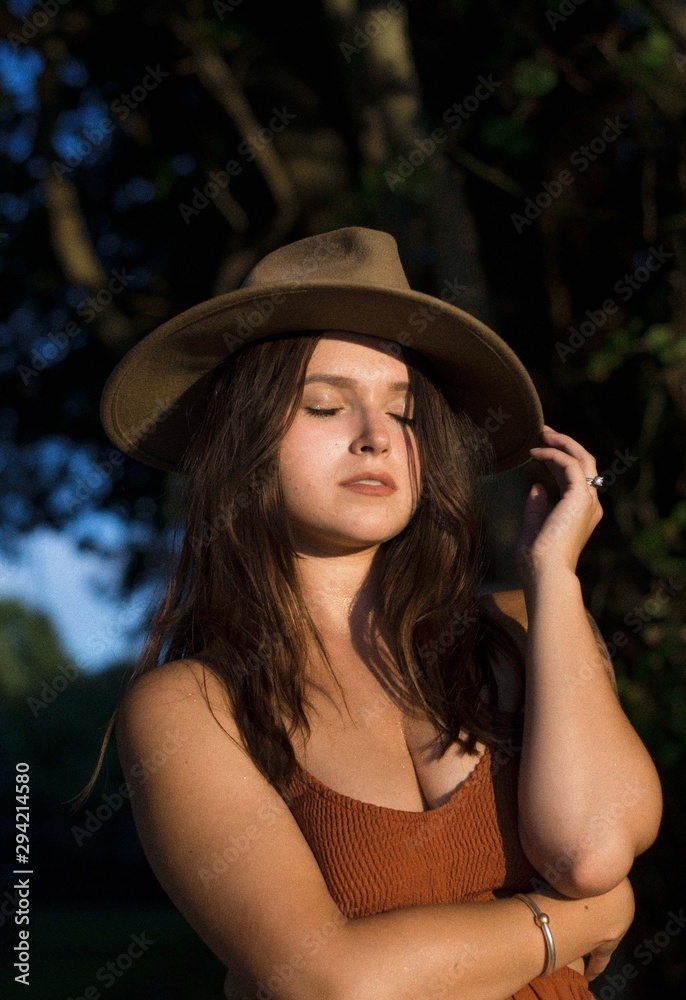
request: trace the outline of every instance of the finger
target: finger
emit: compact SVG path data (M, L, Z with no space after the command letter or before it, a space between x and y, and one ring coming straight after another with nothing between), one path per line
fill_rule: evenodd
M602 960L592 958L588 965L585 972L585 976L590 982L604 971L609 963L609 958Z
M552 474L561 490L563 490L569 485L587 486L585 476L592 474L583 469L578 459L554 447L539 446L529 450L533 458L544 462Z
M606 950L601 948L591 953L585 972L586 977L590 980L596 978L600 973L604 971L611 959L614 949Z
M544 425L541 435L541 439L558 447L564 448L581 460L586 459L593 459L593 456L575 439L570 436L556 430L548 425Z
M578 442L570 436L557 431L552 428L545 424L541 436L544 445L551 445L567 452L577 458L585 472L585 476L593 477L597 475L597 465L594 456Z

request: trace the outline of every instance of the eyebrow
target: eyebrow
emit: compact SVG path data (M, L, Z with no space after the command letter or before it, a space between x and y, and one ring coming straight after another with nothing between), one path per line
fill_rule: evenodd
M358 383L359 380L345 376L323 373L316 373L310 375L305 378L305 385L315 382L323 382L342 387L351 387ZM387 387L392 391L402 391L407 390L411 387L408 381L399 381L391 384Z

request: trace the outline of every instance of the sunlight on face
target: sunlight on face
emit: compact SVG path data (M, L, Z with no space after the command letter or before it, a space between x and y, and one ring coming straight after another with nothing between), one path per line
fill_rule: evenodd
M327 331L318 343L308 365L301 405L280 446L280 468L285 500L298 550L312 554L332 554L374 547L403 531L417 506L412 494L411 466L413 462L419 490L419 458L412 428L413 404L408 389L408 366L394 355L397 346L368 335ZM355 490L341 484L350 479L375 479L378 475L389 476L395 485L386 495Z

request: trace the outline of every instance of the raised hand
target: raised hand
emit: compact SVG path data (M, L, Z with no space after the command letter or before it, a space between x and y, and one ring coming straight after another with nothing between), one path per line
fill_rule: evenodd
M545 487L539 483L533 485L525 504L522 530L515 548L516 563L521 577L524 582L546 568L570 568L575 573L580 553L603 515L597 489L586 482L586 477L594 477L598 474L594 457L573 438L544 425L541 435L542 445L529 450L532 457L545 463L558 483L560 490L560 499L551 507Z

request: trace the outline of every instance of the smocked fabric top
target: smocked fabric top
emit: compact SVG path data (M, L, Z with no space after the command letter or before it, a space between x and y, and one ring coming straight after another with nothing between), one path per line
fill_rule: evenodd
M533 891L543 880L524 855L518 835L517 800L518 752L500 749L492 753L487 747L473 770L441 806L422 812L401 810L357 800L329 788L298 763L290 788L290 809L317 860L331 894L343 914L355 918L411 906L441 903L486 901L521 891ZM564 966L549 976L537 978L516 993L514 1000L592 1000L586 977Z

